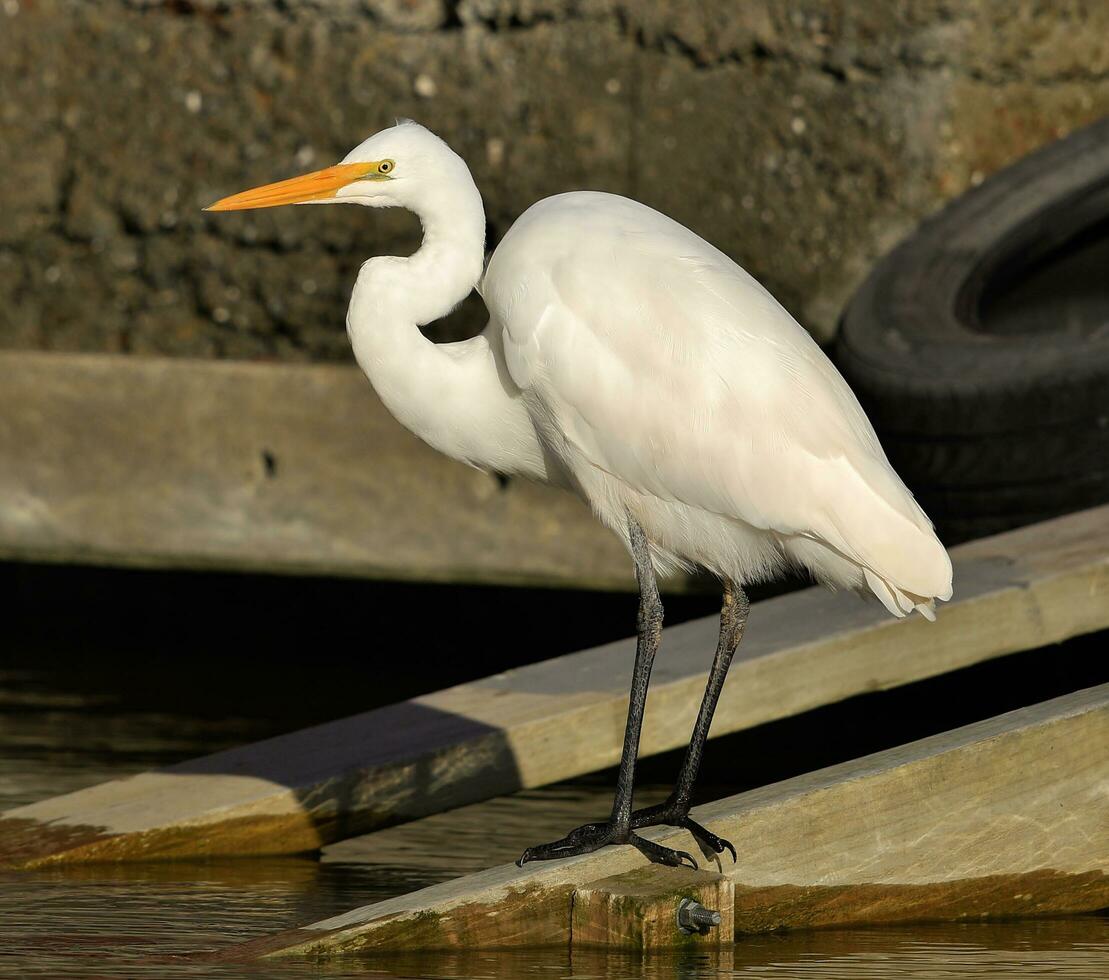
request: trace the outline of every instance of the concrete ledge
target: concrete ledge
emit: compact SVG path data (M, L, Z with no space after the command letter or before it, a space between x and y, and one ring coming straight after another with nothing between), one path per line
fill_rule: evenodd
M157 567L203 568L475 583L505 583L629 590L634 586L630 560L619 543L573 495L520 480L503 482L439 455L402 428L385 410L360 372L352 367L154 359L114 356L0 352L0 559Z

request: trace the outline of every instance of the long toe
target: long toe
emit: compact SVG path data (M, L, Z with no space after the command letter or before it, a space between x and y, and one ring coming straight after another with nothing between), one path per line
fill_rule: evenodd
M680 826L680 821L688 812L688 807L684 810L680 809L673 801L668 800L661 803L639 809L632 812L630 820L630 825L633 830L653 826L661 825Z
M722 854L726 849L731 855L733 864L737 863L737 853L731 842L714 834L687 816L680 825L689 831L694 838L705 847L717 854Z
M628 841L650 860L655 863L676 867L680 867L687 862L692 869L697 870L699 866L694 858L686 852L665 847L648 840L636 834L631 834Z
M707 853L714 853L718 855L728 851L731 855L734 864L737 860L737 853L731 842L716 835L689 817L689 809L688 804L683 805L671 799L660 804L634 811L631 816L631 826L637 830L652 826L664 825L687 829Z
M530 861L558 859L592 852L610 843L620 843L607 823L589 823L576 828L563 838L554 842L528 847L517 861L517 866L521 867Z
M553 860L592 852L607 843L606 841L595 842L587 841L571 841L565 838L555 842L526 848L516 863L519 868L531 861Z
M736 863L735 849L732 845L732 841L716 836L712 832L687 816L682 822L681 826L690 831L694 838L700 845L713 851L717 854L723 854L726 849L732 856L732 865Z

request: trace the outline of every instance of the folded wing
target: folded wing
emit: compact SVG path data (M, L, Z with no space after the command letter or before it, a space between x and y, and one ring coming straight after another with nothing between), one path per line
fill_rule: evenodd
M897 615L951 593L951 563L925 515L887 461L870 424L850 389L812 339L765 289L728 258L679 224L633 201L602 194L574 194L546 200L523 216L507 237L522 246L496 253L488 270L484 293L504 331L505 358L513 378L552 430L591 463L639 491L744 521L753 527L818 541L859 566L872 590Z

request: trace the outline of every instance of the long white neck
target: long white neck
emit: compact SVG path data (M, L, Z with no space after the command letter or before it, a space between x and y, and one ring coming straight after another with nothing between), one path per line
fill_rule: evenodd
M365 262L358 276L347 315L347 327L357 362L390 412L409 430L446 455L478 467L504 473L520 473L540 480L549 478L531 418L504 365L499 332L491 329L467 342L438 345L427 340L418 329L446 315L469 294L481 277L484 257L485 218L480 194L463 164L464 173L442 183L414 208L423 227L423 245L410 257L379 257Z

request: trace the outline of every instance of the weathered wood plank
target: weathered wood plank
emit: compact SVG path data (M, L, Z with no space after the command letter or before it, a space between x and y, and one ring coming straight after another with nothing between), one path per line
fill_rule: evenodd
M343 837L529 787L539 786L611 765L619 759L634 643L629 640L562 657L332 723L12 810L0 817L0 864L28 867L54 862L303 851ZM879 606L814 589L758 603L716 713L713 735L735 731L868 691L896 686L1018 650L1036 647L1109 626L1109 507L1103 507L956 548L956 600L944 607L936 624L914 619L894 621ZM700 699L717 625L710 618L669 629L657 664L642 742L644 754L658 753L685 744Z
M502 487L495 478L451 461L422 444L392 418L354 367L226 362L0 351L0 558L135 566L233 569L423 580L534 584L629 589L635 584L626 552L574 496L517 479Z
M602 946L640 951L676 948L712 949L732 944L733 936L734 883L727 875L684 867L676 868L650 865L575 888L571 912L571 939L574 947ZM681 900L692 900L705 909L716 912L720 918L715 925L698 930L684 929L679 925L678 913Z
M720 870L735 882L734 922L737 933L813 926L1081 912L1109 905L1109 753L1097 749L1109 745L1109 683L696 809L695 819L738 844L739 864L725 860ZM644 866L645 860L633 848L606 848L592 854L555 862L494 868L228 950L230 958L406 949L527 945L534 935L564 943L571 941L572 891ZM669 827L648 830L650 838L671 846L688 846L689 837Z

